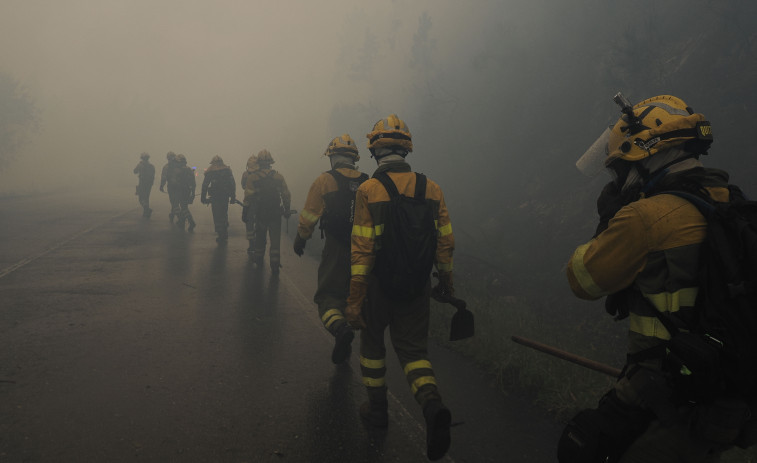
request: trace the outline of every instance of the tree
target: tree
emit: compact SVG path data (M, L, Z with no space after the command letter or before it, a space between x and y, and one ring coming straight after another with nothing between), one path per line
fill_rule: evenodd
M31 98L19 83L10 74L0 71L0 119L0 172L16 157L23 145L27 143L31 134L38 129L37 110Z

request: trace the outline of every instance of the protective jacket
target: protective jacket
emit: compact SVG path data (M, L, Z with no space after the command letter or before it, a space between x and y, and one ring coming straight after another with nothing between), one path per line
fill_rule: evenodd
M305 205L300 214L298 228L298 233L300 237L306 240L310 238L316 225L325 214L328 214L327 207L329 197L338 191L338 185L336 180L333 175L328 172L323 172L312 184L307 197ZM357 179L364 175L353 166L345 164L339 164L335 170L338 174L350 179Z
M172 173L168 173L170 178L173 174L174 183L174 187L179 195L181 200L187 199L190 204L195 194L196 184L195 174L193 169L185 165L178 165ZM171 180L169 180L169 185L171 184Z
M211 201L229 201L230 198L236 198L236 185L230 167L223 164L211 164L205 172L202 187L201 196L204 200L209 194Z
M383 232L383 219L386 215L390 197L383 185L377 180L372 178L362 184L356 194L355 214L352 235L351 272L351 285L349 305L360 305L365 297L368 280L375 262L376 238ZM432 205L438 237L434 266L441 272L451 272L453 268L454 237L448 212L441 188L433 181L428 178L425 197ZM375 173L386 172L395 184L399 193L408 196L414 196L416 176L405 161L396 161L380 166Z
M245 186L244 206L252 206L256 214L262 214L268 217L280 216L282 207L286 211L290 210L291 196L283 176L274 170L269 168L264 168L248 173Z
M168 161L163 167L161 173L161 178L160 189L167 185L170 190L173 186L175 176L173 175L174 171L181 167L174 161Z
M649 303L641 299L630 304L629 354L633 354L660 344L671 336L653 311L672 312L684 320L692 312L698 290L696 286L698 266L699 247L706 235L706 221L693 204L679 197L663 193L636 201L622 208L610 221L607 229L589 242L576 248L568 264L567 275L572 291L580 298L593 300L619 291L631 286L640 292ZM729 201L727 186L728 175L724 172L707 168L706 188L715 201ZM659 362L647 361L644 366L659 369Z
M134 174L137 174L139 178L139 185L153 186L155 175L155 168L149 161L145 160L141 160L134 169Z

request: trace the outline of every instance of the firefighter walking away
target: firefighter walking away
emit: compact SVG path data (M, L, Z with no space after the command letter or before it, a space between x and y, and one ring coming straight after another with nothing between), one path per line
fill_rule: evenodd
M441 188L422 174L413 172L404 158L413 150L411 134L405 122L393 114L376 123L368 136L368 147L378 166L372 177L360 186L356 195L354 222L351 240L351 271L350 292L345 315L352 326L360 330L360 366L369 401L360 406L360 416L372 426L387 427L388 417L384 331L389 328L391 341L414 397L422 409L426 424L427 458L438 461L445 455L450 445L451 412L443 403L427 350L430 308L431 270L436 265L443 293L454 294L452 283L452 258L454 242L449 216Z
M302 256L307 240L311 238L316 225L320 220L320 229L325 241L318 270L318 285L314 298L321 321L328 332L334 336L335 342L331 357L332 362L336 364L341 363L349 358L354 332L343 317L350 286L350 250L354 211L355 195L359 186L368 179L367 175L357 170L355 164L360 159L355 141L347 134L332 139L324 154L329 158L331 169L317 177L310 188L305 205L300 214L297 234L293 247L295 254Z

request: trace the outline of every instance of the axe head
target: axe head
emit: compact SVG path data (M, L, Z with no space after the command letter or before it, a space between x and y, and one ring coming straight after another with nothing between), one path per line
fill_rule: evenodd
M469 338L474 336L474 316L472 312L465 308L458 308L457 312L452 316L450 327L450 341L455 341Z

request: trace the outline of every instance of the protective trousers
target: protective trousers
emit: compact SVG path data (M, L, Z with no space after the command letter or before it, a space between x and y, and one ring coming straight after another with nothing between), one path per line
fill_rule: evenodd
M350 246L341 243L335 239L327 236L324 245L318 270L318 286L313 300L317 304L319 315L324 326L332 335L336 336L337 332L345 323L343 312L346 306L346 302L349 292L351 271L350 254Z
M385 358L384 331L389 326L391 342L406 376L407 381L416 400L423 408L429 400L441 400L437 387L432 365L428 359L427 348L430 308L430 280L426 285L422 295L411 301L398 301L388 298L380 289L378 279L370 274L365 307L363 309L363 314L367 327L361 331L360 360L363 382L367 389L369 397L376 396L385 385Z
M280 264L281 215L272 216L268 216L261 214L257 214L255 218L255 230L253 254L253 259L258 265L262 264L265 253L267 237L268 234L270 238L269 262L272 270L278 271Z
M184 227L185 222L188 222L190 228L194 228L195 222L191 213L189 209L189 195L181 195L178 203L178 207L177 222L179 226Z
M143 207L143 216L149 217L151 211L149 205L149 201L151 190L152 184L145 184L139 183L137 189L138 197L140 205Z
M169 187L167 189L168 193L171 211L169 217L172 221L175 216L178 220L180 213L181 208L179 202L180 195L176 188Z
M653 420L648 427L630 446L619 459L619 463L664 463L674 461L684 463L714 463L719 461L721 452L717 445L707 440L704 436L692 437L691 426L692 409L681 409L679 417L672 424L664 425L657 420ZM626 403L638 407L643 406L642 401L629 380L625 376L614 385L617 396Z
M229 197L210 197L211 207L214 224L214 228L219 238L227 239L228 235L228 225L229 227L228 219Z

